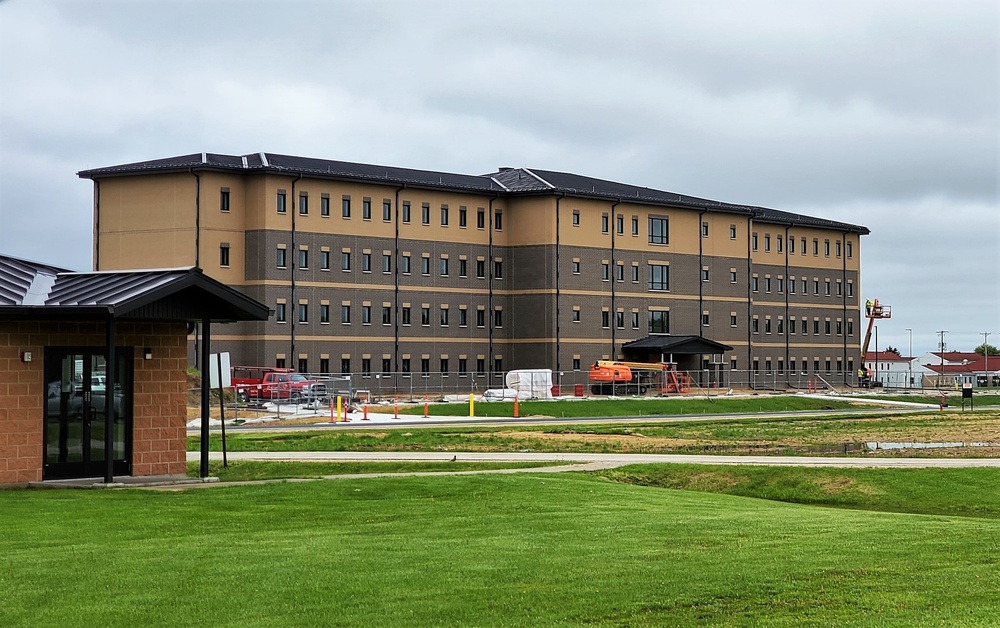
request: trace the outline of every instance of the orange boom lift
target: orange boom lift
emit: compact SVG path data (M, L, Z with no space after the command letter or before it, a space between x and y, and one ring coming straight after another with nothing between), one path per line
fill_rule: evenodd
M684 393L689 392L692 380L688 375L676 371L670 363L648 363L599 360L590 367L589 378L592 394L604 395L621 394L634 394L643 395L649 390L655 390L660 393Z
M871 338L874 324L876 319L886 319L891 318L891 306L881 304L877 298L873 301L866 302L865 311L865 315L868 319L867 329L863 344L861 351L861 367L859 370L859 387L865 388L869 388L880 385L873 381L873 375L871 370L865 364L867 353Z

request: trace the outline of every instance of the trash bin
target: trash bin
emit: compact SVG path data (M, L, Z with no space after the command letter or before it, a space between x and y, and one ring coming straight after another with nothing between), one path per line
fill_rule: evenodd
M577 397L583 397L584 395L584 385L582 384L575 384L574 389L574 396Z
M559 397L560 395L560 386L558 385L553 385L551 389L551 393L553 397Z

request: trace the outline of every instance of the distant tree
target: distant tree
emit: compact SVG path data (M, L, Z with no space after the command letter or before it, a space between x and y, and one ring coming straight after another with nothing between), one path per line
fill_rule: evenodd
M985 343L973 349L976 354L994 356L1000 355L1000 351L995 346Z
M891 353L901 357L901 355L900 351L896 348L891 346L887 346L885 350L887 353Z

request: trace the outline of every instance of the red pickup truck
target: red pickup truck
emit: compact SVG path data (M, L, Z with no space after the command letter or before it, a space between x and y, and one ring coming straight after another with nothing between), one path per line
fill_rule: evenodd
M258 367L233 366L231 382L239 398L243 401L285 399L311 401L327 397L327 389L324 382L312 380L304 375L286 368Z

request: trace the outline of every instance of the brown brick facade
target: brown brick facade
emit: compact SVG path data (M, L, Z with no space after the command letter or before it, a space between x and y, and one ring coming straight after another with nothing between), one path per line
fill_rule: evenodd
M105 325L99 322L0 321L0 486L21 484L42 480L44 453L43 424L46 407L46 388L44 380L45 347L105 347ZM138 476L185 473L186 429L186 330L184 324L118 322L115 346L134 346L134 366L132 475ZM152 349L152 359L145 360L144 348ZM28 363L21 357L27 352L32 355Z

